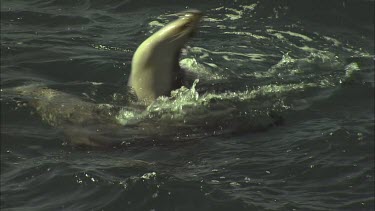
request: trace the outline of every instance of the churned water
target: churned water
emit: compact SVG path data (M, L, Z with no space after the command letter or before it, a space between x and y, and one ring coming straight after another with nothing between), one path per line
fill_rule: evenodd
M357 0L313 1L180 1L160 0L156 1L112 0L101 1L85 0L3 0L1 4L1 210L8 210L374 210L374 1ZM137 104L131 91L126 85L130 71L132 56L140 42L177 17L176 13L189 8L199 9L205 13L197 34L183 50L180 65L195 77L188 86L173 91L170 97L160 97L147 108Z

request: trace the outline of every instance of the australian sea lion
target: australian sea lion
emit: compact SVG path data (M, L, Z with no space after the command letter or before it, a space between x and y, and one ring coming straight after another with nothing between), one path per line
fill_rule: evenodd
M168 96L172 90L182 87L183 73L180 69L179 62L179 57L181 49L184 45L194 33L202 16L201 12L197 10L190 10L182 13L180 18L170 23L144 41L137 49L132 60L132 68L128 83L134 90L139 100L149 104L158 97L163 95Z
M62 129L69 142L76 145L81 145L98 146L122 144L124 141L124 133L127 136L133 132L131 127L127 133L127 128L118 122L116 116L120 109L117 105L104 104L100 104L90 100L85 100L80 97L60 91L49 88L42 84L31 84L7 90L10 96L26 96L29 105L42 117L43 121L52 126ZM197 27L199 21L202 16L201 12L194 10L183 12L183 14L180 18L164 27L150 37L140 45L133 56L131 76L129 81L135 92L139 100L147 103L151 102L161 95L169 95L171 90L181 87L183 74L181 73L178 61L181 49L191 36ZM130 135L130 140L134 140Z

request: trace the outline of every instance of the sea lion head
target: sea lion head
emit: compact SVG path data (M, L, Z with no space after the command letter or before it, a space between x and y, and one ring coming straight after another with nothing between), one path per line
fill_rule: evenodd
M178 19L168 24L161 29L150 37L153 41L154 44L158 44L165 48L176 51L180 51L181 49L186 43L195 33L197 31L197 27L202 16L202 12L195 10L188 10L183 12L178 13L179 17Z
M196 30L199 22L202 17L202 13L197 10L188 10L178 14L179 18L165 26L145 40L137 49L132 60L132 68L128 84L133 88L138 99L149 104L159 96L168 96L172 90L181 87L182 75L179 64L179 58L181 49L192 36Z

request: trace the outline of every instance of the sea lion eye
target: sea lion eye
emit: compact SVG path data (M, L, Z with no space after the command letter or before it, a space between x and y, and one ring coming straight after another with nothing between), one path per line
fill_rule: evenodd
M181 31L182 30L184 30L190 27L190 23L186 23L180 26Z

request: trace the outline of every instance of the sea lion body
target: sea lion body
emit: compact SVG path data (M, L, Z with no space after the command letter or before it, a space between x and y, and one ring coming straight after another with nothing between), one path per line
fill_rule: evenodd
M179 57L181 49L195 31L202 14L200 11L194 10L183 12L184 15L178 19L170 23L144 41L137 49L132 60L132 68L128 83L134 90L139 100L146 103L150 103L160 96L168 96L172 90L182 87L183 73L180 69L179 62Z
M61 129L69 142L74 145L97 146L102 146L123 145L126 136L133 132L131 126L129 129L125 127L118 121L117 116L121 107L110 104L100 104L82 97L49 88L44 84L31 84L27 85L5 90L4 93L9 93L10 96L24 96L28 103L42 119L46 123L54 127ZM132 70L129 83L134 89L139 100L150 103L158 97L162 95L169 95L171 90L181 87L183 78L178 61L181 49L188 40L196 27L201 15L199 11L186 12L184 16L162 28L142 43L136 51L133 57L132 64ZM128 141L135 139L131 135Z

